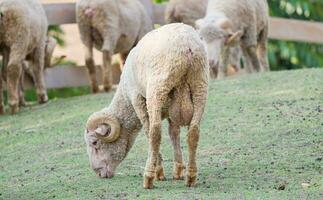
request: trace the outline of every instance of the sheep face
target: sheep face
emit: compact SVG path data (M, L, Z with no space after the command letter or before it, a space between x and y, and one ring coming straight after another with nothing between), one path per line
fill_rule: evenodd
M217 68L219 64L220 57L224 49L232 47L238 44L243 33L240 31L233 33L231 27L231 23L227 20L220 20L204 18L196 21L196 27L201 37L206 43L207 50L209 62L211 68Z
M114 157L113 153L117 147L116 145L104 143L103 141L98 138L94 132L86 132L85 134L85 138L87 149L87 151L92 169L102 178L112 178L118 165L119 165L122 160L114 159Z
M112 178L118 165L119 165L126 156L127 152L127 143L123 139L119 137L121 133L127 131L120 128L120 125L117 119L104 112L99 112L93 114L89 119L87 125L85 133L85 140L87 148L87 151L92 169L102 178ZM125 132L123 135L127 135Z

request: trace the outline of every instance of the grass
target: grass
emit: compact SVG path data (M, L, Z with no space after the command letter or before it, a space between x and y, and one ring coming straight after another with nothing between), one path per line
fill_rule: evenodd
M64 99L55 99L44 105L35 105L24 109L15 116L0 116L0 199L170 199L300 199L323 199L323 170L322 166L323 150L323 69L303 70L279 72L229 78L223 81L211 81L208 103L201 127L201 138L198 155L199 167L199 182L196 188L186 188L183 181L171 181L172 159L171 146L164 126L162 150L165 160L164 164L168 180L164 182L156 182L153 190L142 190L142 174L147 154L147 141L142 132L138 137L136 143L128 156L118 169L116 177L108 180L98 178L90 168L83 139L84 124L91 113L108 105L114 94L91 95ZM188 152L183 128L182 143L186 158Z

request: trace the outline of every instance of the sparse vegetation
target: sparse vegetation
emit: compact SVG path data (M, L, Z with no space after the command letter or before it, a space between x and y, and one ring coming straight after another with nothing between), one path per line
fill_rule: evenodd
M167 181L156 183L156 190L142 190L142 173L147 154L147 142L143 132L138 136L135 146L119 168L115 178L108 180L98 178L90 168L83 138L85 122L91 113L109 104L113 94L103 94L54 100L44 105L37 105L25 108L19 114L12 116L0 116L0 199L276 199L322 199L323 193L322 165L323 101L323 71L319 69L289 71L234 77L221 81L211 81L208 104L201 128L201 141L199 149L199 182L196 188L190 189L184 186L184 181L171 181L172 159L172 152L165 126L163 130L163 138L162 151L164 155ZM187 153L187 143L182 141L184 153ZM182 133L183 140L187 136L183 128Z

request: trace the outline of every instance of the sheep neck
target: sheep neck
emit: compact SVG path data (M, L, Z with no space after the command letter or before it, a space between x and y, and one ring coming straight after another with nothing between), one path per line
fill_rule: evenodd
M142 127L141 123L131 103L128 99L123 90L121 86L119 86L115 95L109 107L108 106L108 111L118 118L119 121L122 128L120 139L125 140L127 140L128 151L129 151L135 141L136 138L138 134Z

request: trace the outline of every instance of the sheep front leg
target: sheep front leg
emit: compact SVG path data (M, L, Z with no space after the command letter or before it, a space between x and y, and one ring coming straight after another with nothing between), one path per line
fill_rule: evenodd
M174 153L174 160L173 175L173 179L176 180L183 180L184 178L184 174L185 166L183 163L182 153L181 149L180 140L180 126L179 126L175 124L171 121L169 119L169 135L171 139L172 144Z
M3 94L3 82L6 78L6 73L7 75L6 71L9 60L9 51L5 50L3 52L2 69L0 69L0 115L4 114L5 111L3 101L4 101Z
M102 77L104 89L105 92L110 92L112 89L112 72L111 59L112 55L110 51L108 50L103 50L103 62L102 73Z
M136 96L138 97L133 98L133 100L132 100L135 111L138 117L143 125L146 135L149 141L149 119L147 110L146 99L140 95ZM162 155L163 154L159 153L157 163L155 176L156 180L157 180L161 181L166 180L162 163L163 159L162 160Z
M3 96L3 86L2 73L2 69L0 69L0 115L3 115L4 113L4 108L3 99L4 101Z
M261 71L265 72L270 71L269 63L268 58L267 51L267 47L268 31L268 27L261 32L261 33L259 37L258 49L257 50L258 57L260 61L261 67Z
M48 100L47 92L46 90L44 78L44 65L45 47L45 42L43 46L37 48L32 56L32 61L31 59L32 67L35 79L35 84L36 90L38 97L38 102L41 104L43 104L47 102Z
M22 70L22 66L23 54L13 51L10 54L9 62L7 68L7 85L8 97L9 101L10 113L13 114L17 113L19 109L19 96L18 92L19 86L19 80Z
M219 67L217 78L220 79L221 79L225 78L226 74L226 70L228 65L229 65L230 57L230 49L229 47L225 47L225 48L221 54L220 62Z
M257 55L257 50L256 46L250 46L246 48L246 52L247 56L250 61L252 65L253 70L257 72L259 72L261 67L260 66L260 62Z
M86 67L87 67L90 78L90 81L92 93L98 93L99 91L96 74L96 68L95 63L93 57L93 52L92 43L90 44L85 46L85 59Z

